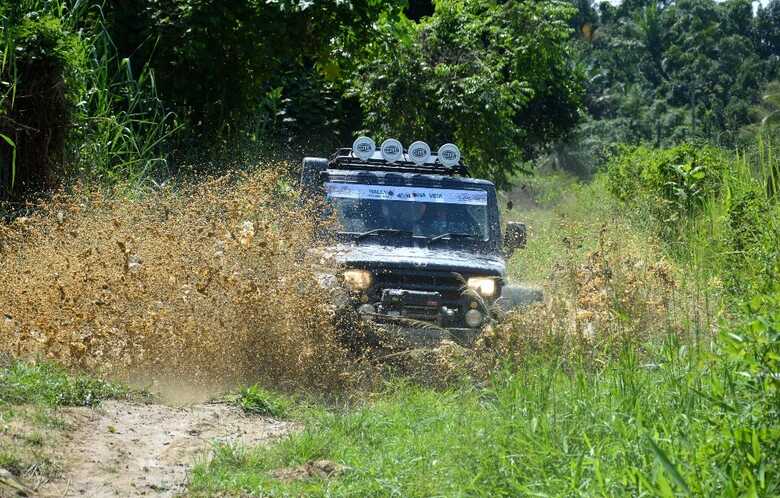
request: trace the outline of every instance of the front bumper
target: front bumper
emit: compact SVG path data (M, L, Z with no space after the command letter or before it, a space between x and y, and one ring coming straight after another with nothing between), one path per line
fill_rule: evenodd
M411 319L400 316L391 316L384 314L359 314L351 308L347 312L356 318L364 326L360 328L362 333L378 342L389 344L401 342L414 345L435 345L447 340L464 345L471 344L481 333L487 323L487 319L478 327L449 326L436 323Z
M437 345L446 340L465 345L472 344L481 333L482 328L473 329L471 328L431 328L415 327L403 325L395 325L392 327L383 327L383 324L378 324L379 333L383 335L382 339L391 341L398 340L417 346L432 346Z

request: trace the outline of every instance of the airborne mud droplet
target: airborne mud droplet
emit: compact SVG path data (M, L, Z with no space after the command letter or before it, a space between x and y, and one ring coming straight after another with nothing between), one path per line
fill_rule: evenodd
M192 382L216 387L257 380L322 388L336 387L351 375L347 356L334 337L327 294L315 279L314 262L307 251L313 244L315 223L278 173L264 172L220 177L196 184L149 194L138 200L91 191L58 196L35 215L2 228L0 246L0 314L3 318L0 351L19 357L52 359L66 365L122 378L161 382L184 377Z

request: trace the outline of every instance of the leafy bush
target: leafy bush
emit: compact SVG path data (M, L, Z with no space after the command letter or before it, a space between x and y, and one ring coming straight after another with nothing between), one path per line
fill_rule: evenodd
M643 146L625 148L608 164L608 174L610 190L620 200L636 206L649 209L662 223L673 223L683 218L699 213L708 199L719 193L724 173L728 166L728 161L724 153L717 148L693 144L685 144L667 149L653 149Z
M676 258L694 265L693 274L722 283L731 296L738 298L763 292L776 275L776 263L780 257L780 210L774 190L775 167L772 148L759 143L758 152L734 153L704 145L686 144L668 149L655 149L645 146L625 147L610 161L606 176L610 191L621 203L626 213L639 223L656 232L668 243Z

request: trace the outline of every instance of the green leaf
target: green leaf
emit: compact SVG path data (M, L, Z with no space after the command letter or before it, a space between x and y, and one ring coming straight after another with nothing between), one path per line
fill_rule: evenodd
M690 489L682 476L676 467L667 456L665 452L658 446L652 438L648 436L647 439L655 455L661 463L664 468L678 486L684 489L686 493L690 493Z
M9 137L1 133L0 132L0 137L11 147L12 151L12 156L11 163L10 167L11 177L10 189L12 190L15 184L16 170L16 145L14 141Z

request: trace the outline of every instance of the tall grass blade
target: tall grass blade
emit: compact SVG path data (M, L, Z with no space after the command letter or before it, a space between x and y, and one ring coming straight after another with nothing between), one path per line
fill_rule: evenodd
M12 190L15 184L16 168L16 145L14 141L9 137L1 133L0 132L0 136L11 148L11 159L10 170L11 176L10 189Z
M684 489L686 493L690 493L690 488L674 464L670 460L665 453L655 442L649 435L647 438L653 452L669 475L670 475L677 485Z

